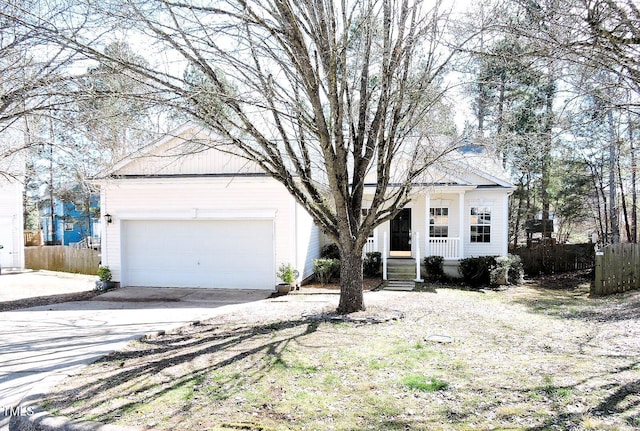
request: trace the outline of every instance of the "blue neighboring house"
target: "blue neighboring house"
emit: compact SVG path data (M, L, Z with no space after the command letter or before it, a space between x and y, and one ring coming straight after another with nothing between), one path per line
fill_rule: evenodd
M99 245L100 233L100 199L98 193L92 193L88 196L81 193L74 194L68 193L63 198L55 197L53 203L53 221L51 214L51 199L46 199L40 202L40 219L45 243L49 245L71 245L89 238L91 243ZM75 187L74 192L79 191Z

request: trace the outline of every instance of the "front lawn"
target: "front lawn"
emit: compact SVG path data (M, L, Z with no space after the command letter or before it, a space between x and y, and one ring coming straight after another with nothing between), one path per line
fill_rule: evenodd
M481 292L443 288L430 292L367 292L365 300L370 309L345 321L326 314L338 302L335 294L290 295L244 306L228 316L134 343L127 348L83 369L81 374L70 378L53 391L44 407L58 414L118 424L146 426L159 430L501 430L630 430L640 428L640 292L595 300L587 297L588 286L558 290L529 286Z

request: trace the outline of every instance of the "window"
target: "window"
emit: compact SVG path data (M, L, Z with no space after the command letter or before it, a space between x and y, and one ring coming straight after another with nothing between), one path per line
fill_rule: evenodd
M449 223L448 212L448 208L430 208L430 218L429 237L448 237L448 227Z
M473 243L488 243L491 239L491 209L488 207L471 207L470 230L471 235L470 240Z

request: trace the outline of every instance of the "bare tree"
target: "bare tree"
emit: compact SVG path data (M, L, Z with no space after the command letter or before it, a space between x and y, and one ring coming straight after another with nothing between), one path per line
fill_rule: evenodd
M66 73L65 67L73 62L78 53L61 45L52 43L47 36L40 32L37 23L23 20L28 10L30 14L40 9L40 3L28 0L19 0L0 4L0 77L0 127L5 128L11 121L38 110L59 107L64 103L58 96L67 92L65 84L74 80L74 76ZM62 11L58 10L48 16L48 20L55 20L61 16Z
M50 117L58 113L63 113L80 98L85 96L76 83L80 75L69 70L80 57L77 52L64 45L51 40L51 35L41 30L42 21L53 22L63 17L67 9L52 9L40 16L41 12L46 9L46 4L35 0L16 0L0 3L0 132L3 136L3 141L0 147L0 162L16 157L24 157L24 152L34 146L32 119L39 117ZM0 175L9 175L6 169L0 168ZM18 133L21 139L15 139Z
M285 0L199 2L160 0L128 0L102 3L93 12L103 26L111 19L124 27L153 38L156 49L183 66L180 72L131 62L123 58L108 58L131 74L152 84L156 90L145 95L181 110L217 132L224 149L251 160L283 184L341 250L341 294L338 312L347 313L364 309L362 290L362 249L373 227L393 217L408 201L414 182L445 150L430 145L423 133L426 118L442 97L441 80L454 51L441 44L448 19L439 2L376 0L353 1L309 0L297 2ZM105 53L87 31L70 33L52 25L44 27L52 37L91 58L104 59ZM370 192L365 189L367 174L376 182ZM393 162L402 158L408 161L398 170ZM370 209L362 215L365 193Z

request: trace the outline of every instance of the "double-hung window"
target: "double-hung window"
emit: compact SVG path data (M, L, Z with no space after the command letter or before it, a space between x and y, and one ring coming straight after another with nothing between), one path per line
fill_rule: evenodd
M470 228L470 243L489 243L491 240L491 208L487 207L471 207Z
M430 208L430 214L429 237L448 237L449 219L448 208Z

